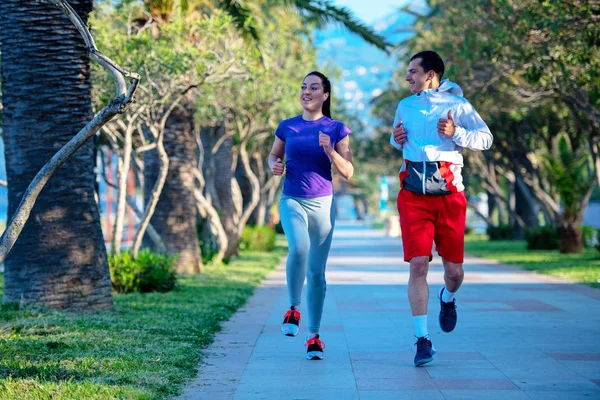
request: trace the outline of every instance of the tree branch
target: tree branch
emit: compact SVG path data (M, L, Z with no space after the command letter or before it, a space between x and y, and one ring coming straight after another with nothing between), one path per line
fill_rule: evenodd
M139 82L139 75L125 70L100 53L96 48L91 35L84 23L65 0L46 0L62 9L81 33L87 45L91 57L112 73L115 78L117 89L117 96L105 107L80 131L47 162L34 178L28 187L21 201L0 240L0 263L3 263L7 255L13 247L30 215L32 209L41 191L56 170L61 166L81 147L98 132L98 130L116 115L125 111L130 102ZM131 78L131 82L128 90L126 90L125 77Z

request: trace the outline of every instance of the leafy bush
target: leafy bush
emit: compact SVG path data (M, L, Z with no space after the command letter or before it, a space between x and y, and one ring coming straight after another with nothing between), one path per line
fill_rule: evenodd
M244 230L242 239L240 243L240 249L243 250L268 251L272 251L275 247L276 233L270 228L266 226L247 226Z
M122 252L119 256L113 253L109 257L110 272L113 290L120 293L143 292L150 292L154 291L163 292L167 292L173 289L176 284L176 276L174 264L175 257L170 257L166 255L154 253L148 249L144 249L138 254L138 258L135 261L129 251Z
M498 226L488 226L487 230L487 234L490 240L513 240L513 229L511 225L500 225Z
M199 219L196 226L197 230L197 235L201 253L202 260L203 264L210 264L218 252L218 244L214 240L210 240L210 238L204 230L206 221L205 219Z
M599 238L597 234L597 230L593 227L584 225L583 227L582 225L582 230L584 245L587 248L591 248L595 246L600 238Z
M559 230L551 226L537 227L539 228L528 229L526 232L527 249L532 250L554 250L559 248L560 241L560 237Z
M465 229L465 234L468 235L472 234L474 232L474 228L470 226L466 226Z

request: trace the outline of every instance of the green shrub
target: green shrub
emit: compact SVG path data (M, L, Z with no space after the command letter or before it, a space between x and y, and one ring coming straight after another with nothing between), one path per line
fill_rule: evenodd
M584 225L582 228L583 239L584 243L584 247L589 248L593 248L596 243L599 238L598 238L597 234L597 230L593 227Z
M270 228L266 226L247 226L244 230L242 239L240 243L240 249L243 250L266 251L272 251L275 247L276 233Z
M491 225L487 227L487 234L490 240L513 240L513 228L511 225L507 225L491 226Z
M173 289L176 284L176 276L174 264L175 257L170 257L166 255L154 253L148 249L143 249L138 255L136 260L133 259L130 251L124 251L118 256L114 253L109 256L109 260L110 272L113 290L120 293L143 292L150 292L154 291L163 292L167 292Z
M197 235L201 253L202 260L203 264L210 264L218 252L218 245L215 240L210 240L208 236L204 231L206 220L204 219L199 219L196 226L197 230Z
M538 228L528 229L526 232L527 249L532 250L554 250L559 248L560 241L560 237L559 230L551 226L543 226Z
M472 234L474 232L474 228L470 226L466 226L465 229L465 234L468 235Z

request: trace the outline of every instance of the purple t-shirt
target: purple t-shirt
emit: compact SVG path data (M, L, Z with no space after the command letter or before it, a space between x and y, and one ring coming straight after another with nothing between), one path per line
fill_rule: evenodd
M332 147L345 137L351 134L351 130L342 123L325 116L315 121L306 121L301 115L281 121L275 133L277 137L285 143L286 167L286 176L283 189L283 194L293 197L306 198L315 198L333 194L331 167L331 161L319 144L319 132L329 135L331 139Z

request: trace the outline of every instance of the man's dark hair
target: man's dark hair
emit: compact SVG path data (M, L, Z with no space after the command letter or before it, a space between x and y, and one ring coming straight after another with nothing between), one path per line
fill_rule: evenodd
M424 71L428 73L431 69L437 74L439 79L441 80L443 76L445 69L444 63L442 59L439 54L434 51L429 50L425 51L422 51L416 54L411 57L410 61L420 58L421 60L420 64Z

